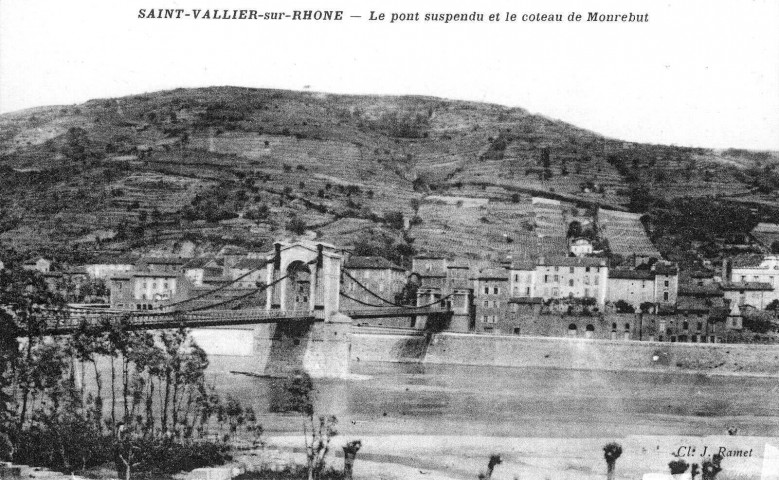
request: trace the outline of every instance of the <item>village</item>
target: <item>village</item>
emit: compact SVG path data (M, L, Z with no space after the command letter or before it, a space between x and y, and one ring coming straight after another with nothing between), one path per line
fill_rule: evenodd
M354 320L354 328L369 326L481 334L633 341L708 343L775 343L779 305L779 256L770 253L779 225L759 224L752 233L755 243L764 245L764 254L739 255L724 259L719 267L706 270L686 271L663 259L646 236L637 215L625 212L600 210L597 222L610 248L609 255L598 249L603 243L593 236L594 224L580 218L567 223L559 217L554 223L568 226L564 236L543 236L543 227L539 228L538 248L509 250L477 258L425 252L414 254L407 269L381 256L356 255L353 247L339 247L344 259L341 275L341 310L394 306L416 307L436 305L450 309L453 315L445 325L428 325L424 315ZM229 244L214 254L194 257L133 255L101 256L86 264L73 266L59 265L53 259L35 258L24 262L24 269L38 271L53 291L60 293L72 306L135 312L170 311L185 301L192 308L203 308L235 298L245 298L267 285L274 253L272 248L255 251ZM285 307L293 309L308 308L308 286L306 278L298 279L295 303ZM559 201L534 197L533 202L546 216L565 207ZM277 308L262 294L241 301L240 308Z

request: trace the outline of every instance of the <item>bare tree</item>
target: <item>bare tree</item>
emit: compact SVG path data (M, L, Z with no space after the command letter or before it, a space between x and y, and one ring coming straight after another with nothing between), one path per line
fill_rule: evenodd
M615 468L617 459L622 455L622 449L621 445L615 442L611 442L603 447L604 455L607 465L607 480L613 480L615 477Z

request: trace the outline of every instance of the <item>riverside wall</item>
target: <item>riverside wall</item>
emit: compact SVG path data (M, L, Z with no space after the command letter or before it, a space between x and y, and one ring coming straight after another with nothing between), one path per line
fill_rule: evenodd
M193 331L193 336L209 355L230 356L234 370L274 376L281 375L292 368L305 368L317 376L344 376L348 371L348 362L375 362L471 365L505 367L529 367L600 370L695 372L714 374L779 376L779 346L744 344L706 344L570 338L451 333L427 334L409 329L351 327L343 325L327 325L326 330L289 331L272 326L200 329Z
M352 335L351 361L408 362L431 364L452 364L509 367L535 367L569 369L655 371L699 372L717 374L762 375L779 376L779 346L735 344L704 344L611 340L449 333L441 333L429 336L411 333L372 332L368 329L354 329Z

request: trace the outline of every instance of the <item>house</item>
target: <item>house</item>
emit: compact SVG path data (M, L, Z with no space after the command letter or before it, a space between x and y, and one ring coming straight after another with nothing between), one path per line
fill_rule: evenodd
M51 270L51 266L52 262L42 257L38 257L24 262L23 269L33 271L31 270L37 271L41 273L47 273Z
M208 256L193 259L184 264L183 268L183 272L193 285L198 286L203 286L205 278L221 277L224 273L223 260Z
M569 249L570 253L577 257L582 257L593 253L594 251L592 242L586 238L577 238L570 241L569 245Z
M723 291L723 297L731 310L738 306L739 312L743 312L745 307L760 310L764 310L770 301L766 301L774 290L770 284L762 282L724 282L720 285Z
M762 283L770 285L771 291L765 291L763 300L767 303L779 299L779 255L744 255L733 258L729 265L729 277L724 278L730 282L749 283ZM725 273L728 273L727 268Z
M472 331L476 328L473 305L474 291L470 275L472 266L462 261L454 261L442 256L425 254L414 257L412 261L412 277L418 280L417 297L417 306L424 306L434 304L438 301L443 301L454 311L448 328L451 331L463 332ZM420 321L416 327L424 326L424 321Z
M479 271L473 278L474 303L475 311L475 331L486 333L510 333L511 329L507 329L506 322L508 318L510 292L509 285L509 273L506 269L498 268L490 268Z
M128 273L134 269L137 259L129 256L103 256L94 259L91 263L89 263L84 266L88 275L92 278L97 279L107 279L113 276Z
M542 256L534 261L523 261L513 265L510 271L510 288L513 295L527 297L540 297L545 300L552 299L577 298L594 298L597 305L602 308L606 300L608 269L605 259L600 258L582 257Z
M222 248L217 254L217 258L222 258L226 267L230 267L235 264L239 261L247 257L249 252L245 248L229 245Z
M268 259L250 258L244 258L239 260L231 266L225 268L226 272L226 276L233 280L238 280L234 283L235 288L256 288L259 282L264 282L267 277L267 272L265 268L268 263Z
M665 262L657 262L649 269L611 269L608 274L607 301L615 303L621 300L631 304L637 312L643 304L650 303L654 305L652 311L656 310L655 306L662 305L671 306L676 303L678 291L678 270L675 265Z
M111 308L127 310L149 310L164 309L165 306L188 298L193 285L183 274L173 272L146 271L115 275L109 279L110 299Z
M344 294L341 299L341 308L346 310L371 308L370 305L378 305L384 307L390 307L399 300L408 280L408 274L407 270L382 257L374 256L352 256L348 257L343 267L342 287ZM411 327L407 318L380 318L371 320L368 322L384 326Z

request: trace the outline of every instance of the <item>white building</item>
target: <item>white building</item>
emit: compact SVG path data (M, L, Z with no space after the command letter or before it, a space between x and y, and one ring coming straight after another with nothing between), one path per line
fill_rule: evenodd
M558 298L594 298L597 304L602 307L606 300L608 269L605 259L599 258L575 257L540 257L534 262L516 262L510 268L509 286L512 297L540 297L544 300Z
M732 268L729 277L730 281L736 283L761 283L768 284L772 290L764 292L764 300L766 304L774 300L779 299L779 255L774 255L756 256L750 255L737 257L732 260Z

